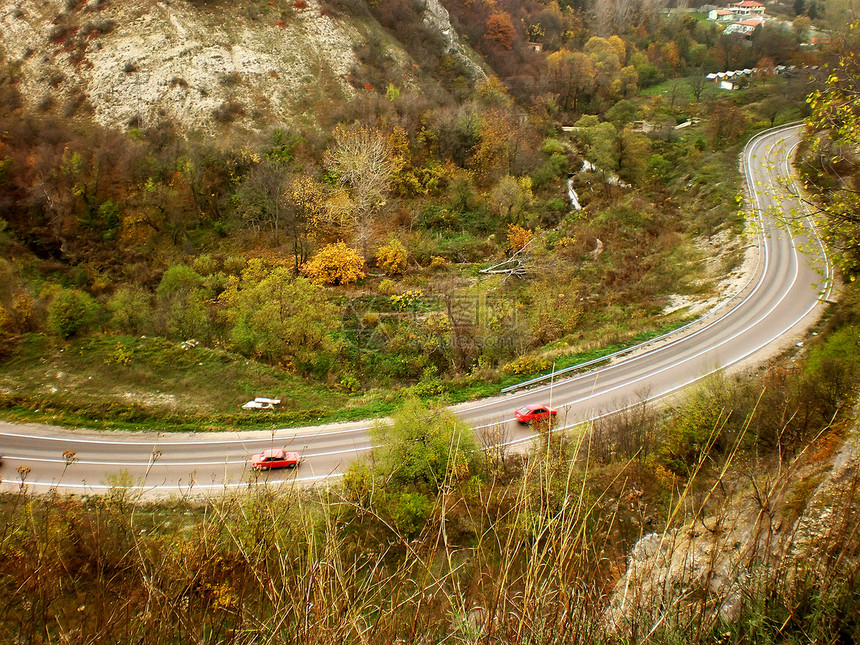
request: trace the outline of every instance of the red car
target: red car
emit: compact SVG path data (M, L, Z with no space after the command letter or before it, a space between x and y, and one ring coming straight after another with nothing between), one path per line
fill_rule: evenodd
M286 451L282 449L267 449L261 453L252 455L251 462L253 468L259 470L266 470L274 468L295 468L301 463L301 456L299 452L291 451Z
M521 423L526 424L543 421L553 418L557 415L557 410L547 405L537 404L531 404L516 410L514 414L517 420Z

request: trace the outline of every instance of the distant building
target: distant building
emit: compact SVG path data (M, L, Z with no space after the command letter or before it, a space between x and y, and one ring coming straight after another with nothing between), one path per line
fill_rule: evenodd
M723 33L726 34L740 34L746 36L748 36L754 32L757 27L761 26L765 21L761 18L752 18L728 24Z
M706 75L706 80L716 83L721 89L728 90L733 90L739 87L744 86L748 83L748 79L754 75L760 73L759 69L746 69L713 73Z
M739 2L734 3L729 6L729 10L739 16L765 15L765 6L755 0L742 0Z
M725 22L733 20L736 15L735 12L728 9L713 9L708 14L708 19L712 21L719 22Z
M723 8L716 7L708 11L708 19L714 22L723 23L729 23L731 29L726 29L725 33L731 33L747 35L753 31L754 27L750 30L749 25L734 26L740 21L740 22L750 19L764 20L765 6L761 3L754 0L741 0L731 4L727 7Z

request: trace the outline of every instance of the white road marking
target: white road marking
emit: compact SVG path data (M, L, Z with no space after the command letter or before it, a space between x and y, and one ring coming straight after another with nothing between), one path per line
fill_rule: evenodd
M180 483L174 484L168 484L164 483L155 485L138 484L120 487L123 489L148 491L159 490L177 490L191 493L199 489L232 489L242 487L250 487L253 483L247 481L243 482L231 482L202 484L197 482L185 484ZM86 490L111 490L119 487L107 484L73 483L57 482L25 481L24 486ZM290 478L283 480L257 482L256 485L287 484L285 483L316 481L344 476L342 472L323 475ZM21 484L20 480L0 480L0 485L13 485L18 488Z
M96 465L116 467L150 466L191 467L209 465L227 465L248 463L248 458L232 460L228 459L212 461L177 462L164 459L141 461L109 461L77 459L69 464L69 468L75 465ZM302 454L303 459L351 453L358 453L370 450L374 446L369 445L325 452ZM58 458L30 457L25 456L3 455L4 460L27 462L54 463L66 463L66 459Z

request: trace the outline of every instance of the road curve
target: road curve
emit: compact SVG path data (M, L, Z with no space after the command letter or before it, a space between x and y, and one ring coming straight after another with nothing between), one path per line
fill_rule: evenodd
M691 326L610 365L520 393L456 406L454 411L480 431L497 426L509 443L528 441L534 435L512 421L512 411L523 404L549 401L560 410L564 428L621 408L632 402L662 398L716 371L759 357L781 339L801 333L816 319L830 288L829 265L823 248L808 221L801 232L792 234L772 217L772 211L783 214L802 212L788 159L799 139L799 124L762 132L748 143L742 156L750 198L749 210L760 222L757 234L759 256L758 269L746 289ZM261 480L311 482L340 474L349 462L369 448L368 421L312 427L236 433L158 434L55 429L43 426L0 424L0 443L5 460L0 470L4 489L20 486L19 466L27 467L26 486L38 493L52 487L75 493L98 493L115 484L132 485L150 494L189 494L215 492L246 486L254 479L247 467L248 455L268 446L302 450L306 459L297 471L262 474Z

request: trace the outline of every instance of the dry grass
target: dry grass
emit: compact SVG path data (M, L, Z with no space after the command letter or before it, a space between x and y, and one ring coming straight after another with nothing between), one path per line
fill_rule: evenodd
M752 470L740 463L740 440L714 470L713 439L699 457L693 475L662 509L661 529L648 538L651 558L638 547L627 567L621 527L643 495L633 483L639 450L608 472L594 456L591 433L551 437L530 459L502 453L484 484L461 490L443 485L427 522L416 536L401 535L371 504L354 501L345 489L309 490L250 485L246 491L198 501L179 499L163 505L148 505L120 486L102 498L32 497L25 491L4 497L0 541L0 641L35 643L595 643L832 642L857 635L857 559L860 552L857 463L832 475L833 487L816 490L799 514L793 498L794 522L784 521L785 497L817 442L774 471Z

